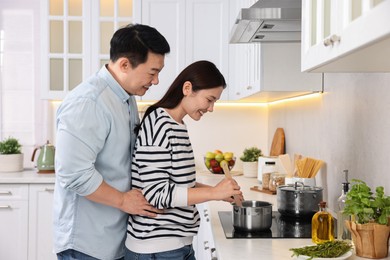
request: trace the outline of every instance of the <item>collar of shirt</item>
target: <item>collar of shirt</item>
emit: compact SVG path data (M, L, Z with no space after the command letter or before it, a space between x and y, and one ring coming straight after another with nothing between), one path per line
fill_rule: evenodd
M108 85L112 90L119 98L123 103L128 102L128 101L132 95L128 94L120 85L115 79L112 75L108 70L106 66L107 65L103 65L99 72L98 72L102 79L103 78L108 84Z

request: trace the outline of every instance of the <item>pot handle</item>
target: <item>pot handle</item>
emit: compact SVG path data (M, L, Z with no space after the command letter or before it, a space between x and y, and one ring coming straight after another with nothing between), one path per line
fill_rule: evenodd
M304 183L299 181L296 181L294 187L296 191L298 188L298 184L302 185L301 186L301 190L304 186Z

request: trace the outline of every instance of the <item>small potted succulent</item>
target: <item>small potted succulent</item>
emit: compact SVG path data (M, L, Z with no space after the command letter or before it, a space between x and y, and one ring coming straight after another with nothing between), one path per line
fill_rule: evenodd
M376 187L375 193L372 192L370 187L363 181L356 179L352 179L353 184L350 190L347 194L344 211L344 214L351 216L351 221L346 221L346 224L352 235L352 239L356 248L356 254L361 257L372 258L384 258L388 256L390 225L389 221L390 215L390 196L386 196L384 192L384 188L381 186Z
M22 147L18 140L12 137L9 137L0 142L0 172L15 172L22 171L23 169L23 154L21 151L21 147Z
M244 149L243 154L240 158L240 159L243 163L243 173L245 177L257 177L258 167L258 159L261 155L262 157L262 152L259 148L255 147L252 147Z

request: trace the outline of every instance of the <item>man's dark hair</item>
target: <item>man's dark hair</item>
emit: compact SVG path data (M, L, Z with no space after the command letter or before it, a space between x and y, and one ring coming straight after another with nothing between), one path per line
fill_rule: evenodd
M170 47L167 41L163 35L158 32L155 28L146 25L138 24L130 24L117 30L114 34L110 42L110 60L114 62L122 57L126 57L129 61L132 67L135 68L140 64L146 62L148 53L149 51L158 54L164 55L170 52Z

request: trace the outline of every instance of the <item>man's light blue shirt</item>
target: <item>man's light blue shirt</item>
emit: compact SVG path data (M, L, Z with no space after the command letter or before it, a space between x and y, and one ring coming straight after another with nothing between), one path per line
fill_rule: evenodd
M100 259L115 259L124 256L124 243L126 232L127 214L115 208L90 201L84 197L94 192L101 184L103 180L109 185L123 192L130 190L131 172L131 156L135 141L134 127L139 121L135 98L124 91L104 65L99 72L82 83L67 95L57 111L56 162L56 179L54 197L54 245L56 254L70 248Z

